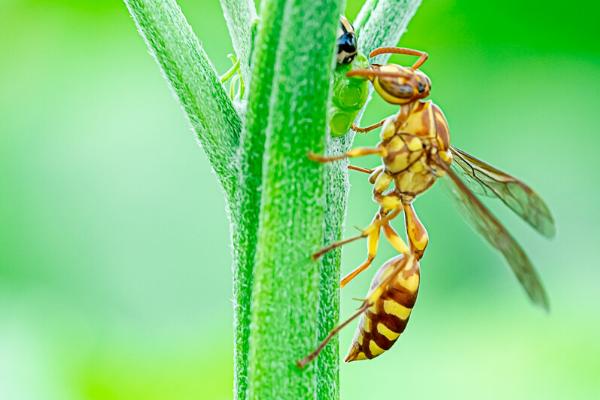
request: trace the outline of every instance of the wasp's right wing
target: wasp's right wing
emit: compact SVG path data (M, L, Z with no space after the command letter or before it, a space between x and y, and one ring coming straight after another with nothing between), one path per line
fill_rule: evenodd
M539 277L527 255L521 247L506 229L469 189L456 173L443 162L438 162L439 166L445 170L452 184L452 191L463 208L470 224L494 247L502 253L512 270L532 301L547 310L549 309L548 299Z
M555 235L555 228L552 216L547 206L540 196L528 186L516 178L499 170L488 164L455 147L451 146L453 156L452 169L456 174L464 178L464 183L473 191L478 194L498 198L536 230L547 238Z

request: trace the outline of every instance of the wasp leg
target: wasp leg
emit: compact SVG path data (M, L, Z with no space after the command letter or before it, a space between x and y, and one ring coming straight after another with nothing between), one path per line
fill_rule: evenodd
M388 214L384 214L384 211L380 211L371 224L365 231L369 235L367 236L368 242L368 255L366 260L359 266L341 279L340 284L342 288L371 265L377 253L380 236L381 227L388 223L400 213L402 209L399 208Z
M312 259L317 260L318 259L328 252L334 249L363 238L367 238L368 234L363 232L359 235L345 239L332 243L329 245L312 254Z
M374 169L370 169L356 166L352 165L348 165L348 169L369 174L370 174L369 179L370 184L374 184L377 179L381 174L384 170L384 166L380 166Z
M322 163L325 163L344 159L349 158L359 157L369 155L379 155L383 157L387 155L387 151L382 147L375 148L358 148L354 149L342 154L338 155L327 156L319 155L313 153L309 153L308 156L311 160Z
M369 254L364 262L357 267L345 276L344 276L340 282L340 288L346 286L352 279L356 278L359 274L365 270L370 267L377 254L377 248L379 244L379 228L373 235L369 237Z
M350 170L352 170L369 174L372 174L374 170L360 167L352 165L348 165L347 168Z
M376 216L371 223L365 230L361 230L361 234L349 238L334 242L314 253L311 256L314 260L318 259L328 252L334 249L363 238L367 238L369 236L370 228L377 222L378 216ZM373 169L367 169L350 165L348 165L348 168L354 170L370 174L369 179L371 183L380 175L384 168L380 167Z
M365 300L359 309L351 316L346 320L337 326L332 329L328 335L319 345L314 351L304 358L296 363L299 368L303 368L309 363L314 360L327 344L334 336L351 322L358 317L368 309L372 305Z
M368 238L372 233L375 228L379 231L379 213L375 215L375 216L371 222L359 235L338 241L330 244L325 247L314 253L310 256L315 260L321 257L328 252L334 249L363 238Z
M391 226L387 221L383 226L384 234L389 243L393 246L395 250L402 254L409 254L410 250L408 246L405 242Z
M384 172L385 167L384 166L380 166L376 168L372 170L371 169L371 173L369 177L369 183L374 184L379 176Z
M370 266L376 255L378 247L381 225L381 218L380 213L378 213L373 219L371 223L362 233L362 237L367 237L368 258L361 265L342 278L340 284L342 288L355 277Z
M428 244L429 240L427 231L419 219L415 211L411 202L403 205L405 213L405 221L407 233L411 246L412 251L417 257L420 260Z
M371 131L380 127L385 123L386 119L384 119L374 124L370 125L366 127L360 127L356 125L353 123L351 127L352 130L359 133L366 133Z
M384 194L389 188L393 180L392 176L384 171L383 167L379 167L382 169L376 169L369 179L373 186L373 198L380 206L384 213L391 212L402 209L402 201L400 195L395 192Z

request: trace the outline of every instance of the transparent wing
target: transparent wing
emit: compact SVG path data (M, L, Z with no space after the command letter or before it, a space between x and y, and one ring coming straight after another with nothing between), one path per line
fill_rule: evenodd
M550 237L555 236L555 227L553 218L547 206L540 196L524 183L484 162L455 147L450 146L454 157L451 169L458 175L464 178L464 182L474 193L490 197L497 197L543 236Z
M549 309L548 299L540 279L531 262L521 247L504 227L496 218L469 189L463 181L448 167L440 162L441 167L445 169L455 195L464 210L464 214L472 226L494 247L502 253L512 270L532 301L547 310Z

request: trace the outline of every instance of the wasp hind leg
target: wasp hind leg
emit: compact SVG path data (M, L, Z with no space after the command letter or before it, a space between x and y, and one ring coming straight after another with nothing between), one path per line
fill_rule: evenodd
M387 221L383 226L384 234L386 238L395 250L402 254L406 255L410 253L410 250L408 246L405 242L391 226Z
M345 239L332 243L329 245L312 254L312 259L316 260L320 258L327 253L332 250L341 247L346 244L368 237L368 234L365 229L361 234Z
M403 205L405 213L405 222L407 233L411 247L412 252L416 255L417 259L421 259L428 244L429 240L427 231L419 219L411 202Z
M309 363L316 358L319 354L331 340L338 333L352 321L357 318L365 312L371 305L366 299L359 309L351 316L343 322L335 327L330 331L328 335L318 346L314 351L307 356L300 360L296 363L299 368L303 368Z

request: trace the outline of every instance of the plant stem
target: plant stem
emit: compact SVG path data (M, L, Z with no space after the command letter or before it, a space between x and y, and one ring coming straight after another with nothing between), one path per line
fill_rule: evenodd
M289 0L285 2L265 2L284 6L278 49L268 49L277 52L271 97L269 103L271 111L266 129L267 139L265 149L262 202L254 274L249 374L249 399L312 399L318 397L316 381L317 370L314 365L300 371L294 363L311 351L317 340L318 326L319 266L308 256L322 244L324 220L324 178L322 166L308 159L308 151L324 152L328 102L331 90L335 35L341 6L338 0L324 0L309 2L298 0Z
M255 6L253 0L220 0L224 15L235 52L240 63L243 81L248 84L250 77L250 62L252 43L252 23L257 19Z
M248 377L248 367L253 277L259 219L263 170L263 156L265 149L265 132L268 124L276 59L284 12L285 0L279 1L269 1L262 5L252 60L253 69L250 81L248 103L241 139L239 158L240 164L239 186L233 209L235 223L233 227L234 269L233 289L234 299L234 383L237 400L247 399Z
M139 31L179 100L186 113L197 136L230 201L238 179L234 161L235 154L238 147L241 121L225 91L214 68L177 4L174 0L124 0L134 19Z
M355 25L359 40L359 50L367 55L374 49L378 47L396 46L410 21L421 3L421 0L367 0L356 18ZM377 59L380 62L385 63L390 55L384 55Z

